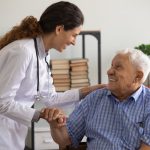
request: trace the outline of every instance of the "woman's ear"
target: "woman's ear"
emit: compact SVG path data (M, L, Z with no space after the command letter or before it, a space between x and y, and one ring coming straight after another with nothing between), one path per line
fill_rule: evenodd
M60 25L56 26L55 32L56 30L56 35L59 35L63 30L64 32L64 26L63 25Z

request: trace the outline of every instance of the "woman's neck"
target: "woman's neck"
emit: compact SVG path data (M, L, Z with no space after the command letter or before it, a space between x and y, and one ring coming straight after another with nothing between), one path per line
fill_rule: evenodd
M53 48L52 44L53 45L52 43L53 39L53 38L52 34L46 34L48 35L43 35L42 38L45 49L46 54L51 48Z

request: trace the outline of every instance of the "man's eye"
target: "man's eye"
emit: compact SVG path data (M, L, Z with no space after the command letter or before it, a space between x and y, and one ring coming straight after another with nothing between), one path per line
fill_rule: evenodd
M116 66L116 69L120 70L122 67L120 66Z

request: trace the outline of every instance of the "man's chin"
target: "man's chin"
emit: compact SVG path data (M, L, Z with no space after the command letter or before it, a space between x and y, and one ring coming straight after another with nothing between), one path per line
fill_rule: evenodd
M107 89L112 90L116 89L114 88L116 87L110 84L108 84Z

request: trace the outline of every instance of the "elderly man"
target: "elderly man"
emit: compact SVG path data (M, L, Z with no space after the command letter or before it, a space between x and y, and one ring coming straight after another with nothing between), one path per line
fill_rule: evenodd
M54 110L56 112L54 116L59 119L49 121L53 138L61 147L64 147L71 144L75 147L77 147L79 143L85 135L87 138L87 149L90 150L150 150L150 90L142 84L148 76L150 69L150 60L145 54L138 50L133 50L127 49L117 53L113 59L111 66L107 73L108 75L108 87L93 92L84 98L84 99L76 108L67 120L67 123L64 127L64 122L61 117L62 113L58 110Z

